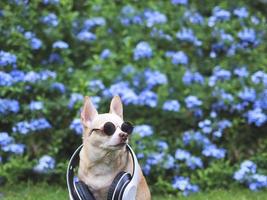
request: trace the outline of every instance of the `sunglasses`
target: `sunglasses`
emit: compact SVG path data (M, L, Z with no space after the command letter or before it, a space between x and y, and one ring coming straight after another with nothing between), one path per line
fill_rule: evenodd
M102 129L98 129L96 128L91 130L91 133L96 130L100 130L106 134L106 135L110 136L114 134L116 130L117 127L111 122L106 122L103 127ZM120 128L121 128L122 131L128 133L126 134L131 134L133 130L134 127L133 126L130 122L123 122Z

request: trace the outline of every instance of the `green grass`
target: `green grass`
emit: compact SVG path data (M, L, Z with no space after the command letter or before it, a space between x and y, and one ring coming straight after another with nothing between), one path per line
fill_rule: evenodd
M64 200L68 199L68 194L66 188L61 187L56 185L49 185L46 183L40 183L36 184L30 183L25 183L23 184L0 187L0 193L2 193L2 196L0 196L0 199L7 200ZM203 192L185 197L181 196L177 197L171 196L153 196L153 200L178 200L176 199L183 200L267 200L267 191L255 192L251 192L246 189L235 188L228 191L226 190L214 190L210 192Z

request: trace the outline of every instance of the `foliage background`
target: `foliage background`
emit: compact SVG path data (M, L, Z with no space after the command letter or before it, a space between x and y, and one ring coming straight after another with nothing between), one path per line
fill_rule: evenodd
M131 140L152 190L164 193L176 193L180 190L185 195L195 191L221 187L227 188L241 183L256 191L267 186L267 165L266 112L267 108L266 39L266 1L188 1L184 0L160 1L118 1L48 0L38 1L6 0L0 2L0 87L0 119L0 157L0 183L23 181L29 179L37 181L43 180L65 184L66 165L71 154L81 142L81 127L79 123L79 113L84 95L92 96L99 112L107 112L112 95L119 94L123 99L125 117L137 126Z

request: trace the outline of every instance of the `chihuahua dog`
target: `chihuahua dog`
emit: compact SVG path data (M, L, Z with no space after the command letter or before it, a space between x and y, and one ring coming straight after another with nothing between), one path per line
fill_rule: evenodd
M133 162L126 149L126 145L128 142L129 134L121 130L123 122L123 106L119 96L114 96L111 102L109 113L99 114L95 108L89 97L85 97L84 104L81 113L81 120L84 129L83 134L83 147L80 153L80 159L78 173L78 178L86 184L92 192L96 200L107 200L108 190L112 182L117 174L122 171L132 173L133 166ZM136 200L150 200L151 198L149 188L139 165L138 166L138 171L139 183L137 187ZM106 134L103 130L104 126L108 121L115 125L114 134Z

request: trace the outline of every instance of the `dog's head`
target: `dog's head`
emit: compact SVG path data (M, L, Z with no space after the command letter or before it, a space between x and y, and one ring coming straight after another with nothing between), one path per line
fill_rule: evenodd
M84 145L89 145L106 150L118 150L124 148L126 143L128 143L128 138L129 134L125 131L121 131L128 129L122 128L123 122L125 126L123 119L123 106L121 100L119 96L115 96L112 100L110 105L110 109L109 113L99 114L95 108L89 97L85 97L84 104L81 113L81 121L84 127L83 140Z

